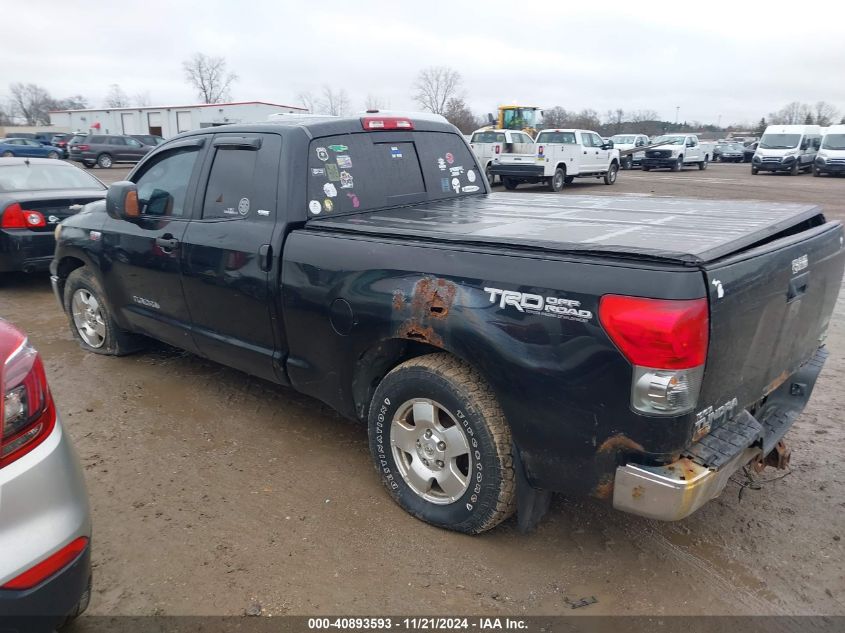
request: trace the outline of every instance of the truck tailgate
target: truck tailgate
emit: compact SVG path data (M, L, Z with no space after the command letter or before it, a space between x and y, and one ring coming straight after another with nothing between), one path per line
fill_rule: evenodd
M842 280L845 258L842 224L830 222L772 242L705 266L704 271L709 289L711 317L709 351L700 401L700 407L730 405L736 397L739 409L751 406L773 391L813 356L824 339Z

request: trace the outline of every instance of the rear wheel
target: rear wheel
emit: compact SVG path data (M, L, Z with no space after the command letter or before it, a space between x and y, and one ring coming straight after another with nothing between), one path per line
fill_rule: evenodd
M616 181L618 174L618 170L619 168L617 163L613 162L608 170L604 176L604 183L607 185L613 185Z
M492 173L490 164L488 164L485 169L485 174L487 179L490 186L493 186L495 177Z
M566 179L566 174L564 168L558 167L555 171L553 176L548 180L548 186L550 190L554 192L558 192L562 191L565 185Z
M644 171L646 172L650 171L651 167L643 165L641 168L643 172Z
M507 177L503 177L503 183L506 190L515 190L519 184L517 180Z
M369 417L369 443L375 467L392 498L410 514L434 525L466 533L478 533L494 527L515 512L515 483L510 431L502 411L491 389L477 372L464 362L447 354L438 353L409 360L391 371L378 386L371 403Z
M672 171L677 172L681 171L683 167L683 156L679 156L677 160L672 166Z
M64 299L65 312L68 316L72 333L84 350L105 355L124 355L137 350L142 346L143 338L121 330L114 321L111 308L108 304L99 282L92 272L85 266L72 271L65 282Z
M4 151L0 156L5 157L13 157L14 155L11 151L7 150L8 151Z
M99 155L96 162L99 167L107 169L112 167L113 163L112 157L108 153L104 153Z

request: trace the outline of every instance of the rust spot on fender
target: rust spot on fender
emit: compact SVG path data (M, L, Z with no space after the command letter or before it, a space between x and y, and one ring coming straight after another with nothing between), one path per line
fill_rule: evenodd
M632 497L635 498L639 498L644 494L645 490L644 486L638 485L632 489Z
M637 452L645 452L643 447L639 444L625 435L621 433L606 439L599 447L597 453L609 453L624 449Z
M425 277L415 284L410 304L406 302L404 295L398 290L394 292L393 301L393 310L402 313L409 305L411 315L401 323L397 334L403 338L424 342L443 348L442 336L435 329L435 325L446 320L449 314L457 292L457 286L452 282L444 279Z
M612 496L614 488L614 480L612 475L603 475L600 480L591 493L593 497L601 499L607 499Z

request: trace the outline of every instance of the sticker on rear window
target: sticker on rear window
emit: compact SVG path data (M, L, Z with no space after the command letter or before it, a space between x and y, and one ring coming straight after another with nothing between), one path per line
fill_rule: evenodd
M340 179L338 168L338 166L332 163L326 163L326 172L330 181L335 182L339 181Z
M318 159L324 162L328 160L329 156L326 148L322 147L318 147L315 149Z
M323 187L324 192L327 197L332 198L337 196L337 190L334 184L330 183L326 183ZM329 210L331 209L326 209Z
M340 184L341 188L347 189L349 188L353 188L353 178L351 174L346 171L340 171Z
M351 158L347 155L337 155L337 166L341 168L352 168L352 163Z
M313 214L317 215L322 211L322 207L319 201L315 200L311 200L309 203L309 211Z

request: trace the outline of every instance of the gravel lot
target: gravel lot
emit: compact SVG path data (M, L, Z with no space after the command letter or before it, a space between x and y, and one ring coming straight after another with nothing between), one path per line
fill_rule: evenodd
M56 306L46 276L8 275L0 281L0 315L26 328L44 356L57 403L84 465L93 505L95 586L89 614L241 614L257 603L265 614L570 614L569 601L595 595L597 603L578 611L590 614L845 614L845 425L845 292L840 298L830 333L830 356L809 406L787 438L793 450L791 473L766 470L761 489L744 488L732 481L722 496L689 519L676 523L659 523L617 513L597 501L556 498L549 518L532 535L519 534L513 520L482 536L468 537L430 527L407 515L387 498L369 461L365 428L340 418L319 402L161 344L129 358L107 358L83 353L72 340L65 318ZM719 199L754 199L819 203L830 218L845 219L845 178L750 174L750 166L717 164L702 172L621 172L615 187L582 180L565 191L601 195L664 195ZM123 178L128 169L94 170L107 183ZM84 618L74 629L85 630Z

